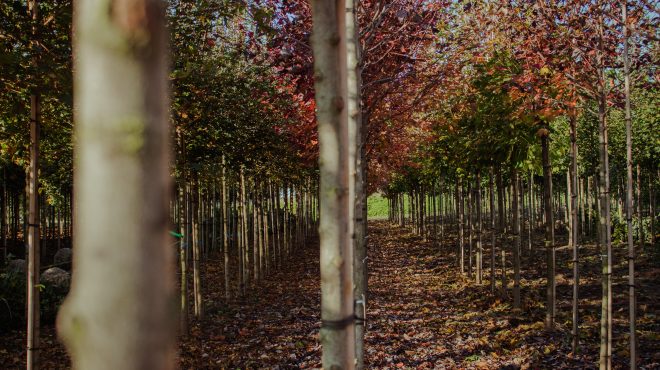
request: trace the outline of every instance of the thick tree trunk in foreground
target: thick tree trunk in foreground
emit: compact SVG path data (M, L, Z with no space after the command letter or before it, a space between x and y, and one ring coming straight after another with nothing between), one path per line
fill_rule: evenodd
M156 0L115 0L110 12L107 0L80 1L76 19L76 107L76 170L74 174L77 220L75 224L74 270L71 291L59 313L58 327L72 358L73 368L103 370L173 369L175 365L174 343L176 303L174 296L174 253L168 233L168 199L171 193L168 154L169 121L167 95L167 56L164 3Z
M314 71L319 139L320 193L320 223L319 228L321 253L320 258L321 280L321 313L322 323L320 339L323 347L322 364L325 369L350 369L355 367L355 337L353 287L353 246L348 226L350 219L348 191L350 173L348 164L349 150L346 76L347 78L345 18L346 7L344 1L332 1L312 0L313 28L312 42L314 58Z

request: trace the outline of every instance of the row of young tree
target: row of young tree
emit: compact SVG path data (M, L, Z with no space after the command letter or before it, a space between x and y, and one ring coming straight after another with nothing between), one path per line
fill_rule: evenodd
M50 267L69 269L71 262L51 263L55 253L69 248L74 234L72 290L58 317L60 332L69 347L76 368L165 368L173 366L174 343L171 304L174 284L173 257L179 255L181 326L182 334L187 333L189 308L198 320L204 318L203 265L218 256L223 259L226 300L242 297L250 287L286 264L287 259L313 237L318 222L317 173L296 132L314 107L289 88L287 79L268 66L262 33L255 32L269 22L260 6L237 2L161 1L118 2L107 19L96 19L103 2L72 3L71 1L8 1L0 5L2 29L2 100L0 166L2 170L1 237L6 280L25 273L28 290L28 360L28 369L40 367L40 274ZM135 341L148 345L150 354L136 353ZM28 268L13 270L22 257L29 260ZM140 323L144 328L121 326L120 322ZM89 214L93 207L104 210L98 217ZM8 316L23 309L11 306ZM133 339L110 343L107 338ZM171 148L177 157L169 163ZM171 176L176 186L169 186Z
M602 292L600 368L612 368L612 240L627 244L631 368L636 368L636 293L634 260L648 242L655 246L656 204L655 193L658 186L657 104L658 96L653 60L657 60L657 46L652 40L657 19L648 3L578 2L511 4L495 1L456 5L454 22L440 32L442 42L450 52L437 58L441 64L455 73L443 90L439 90L435 107L423 113L434 125L410 166L399 172L383 190L389 199L391 221L403 224L407 213L419 235L438 237L438 216L441 238L445 224L457 225L457 266L482 284L485 242L490 246L490 289L496 290L496 266L507 270L506 255L513 259L513 308L520 309L521 253L533 254L539 247L532 240L537 223L543 224L547 274L546 329L555 328L557 231L566 231L568 248L572 249L573 311L573 350L579 350L579 287L580 245L594 239L602 249ZM506 273L501 273L502 291L507 289ZM427 224L430 216L432 229Z
M603 311L601 368L611 367L611 276L612 204L619 204L623 190L613 195L610 184L625 185L626 228L632 279L634 275L632 169L637 168L638 219L651 207L637 238L654 240L654 191L657 181L657 71L657 9L647 2L584 1L542 2L477 1L266 1L254 2L182 0L116 0L108 12L108 2L28 1L11 0L0 5L2 30L2 87L0 125L3 178L3 247L12 254L22 256L22 240L28 240L28 367L38 365L40 241L48 228L47 240L67 240L75 234L73 288L59 316L60 330L71 352L76 368L172 368L174 333L170 308L174 289L173 246L177 244L181 277L181 324L185 328L188 312L188 277L192 277L194 315L203 319L202 285L203 263L222 254L227 298L240 295L299 248L320 225L323 367L363 368L365 312L368 301L366 257L366 194L380 187L391 196L392 215L405 211L400 193L412 190L412 212L418 232L426 234L425 207L441 199L440 232L449 213L459 228L459 260L483 280L483 241L472 244L469 239L481 239L484 218L496 225L500 240L507 226L514 235L514 270L522 250L522 209L545 226L548 273L547 327L554 326L554 290L555 218L567 217L576 262L581 240L596 233L603 250ZM634 316L634 281L630 281L631 312ZM107 338L131 338L118 344ZM480 257L473 265L470 248ZM75 158L72 119L75 115ZM100 292L107 280L116 282Z

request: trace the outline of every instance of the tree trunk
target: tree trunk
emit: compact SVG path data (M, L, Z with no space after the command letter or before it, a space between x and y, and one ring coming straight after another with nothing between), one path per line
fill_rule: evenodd
M30 99L31 104L30 123L30 159L27 180L27 196L29 200L27 231L27 257L28 261L27 282L27 369L40 369L40 301L39 288L41 248L40 243L40 234L39 183L39 157L40 119L41 107L38 87L34 86ZM31 44L33 77L36 86L38 78L37 73L39 58L39 51L37 47L37 23L39 19L38 0L28 0L28 11L33 23Z
M185 143L181 132L177 132L179 137L181 176L178 196L180 205L179 214L179 218L180 232L183 236L180 242L179 249L180 281L180 334L185 337L188 333L188 280L187 280L189 240L188 235L189 230L188 203L188 199L187 174L185 165L186 159Z
M533 229L534 221L534 205L533 201L534 197L534 188L533 173L531 170L528 182L528 213L527 222L528 246L529 256L533 258L534 252L534 227Z
M497 233L502 241L501 252L501 262L502 274L501 278L502 284L502 293L506 294L508 282L507 283L506 268L506 250L504 247L504 226L505 222L504 195L504 188L501 170L499 168L496 173L496 179L498 207L498 220Z
M221 180L221 204L222 226L221 230L223 243L222 244L224 259L224 269L225 291L225 298L227 301L231 299L230 268L230 255L229 251L230 247L229 238L230 229L229 224L230 210L227 201L227 177L225 159L223 155L222 159Z
M495 293L496 284L495 279L495 275L496 235L495 206L494 175L494 171L492 166L489 171L489 206L491 226L491 241L490 272L490 285L491 293Z
M461 274L465 274L464 247L464 207L462 183L462 178L458 176L457 185L457 191L458 217L458 257L460 270Z
M260 186L255 179L253 184L251 216L252 222L252 230L253 240L252 247L253 279L255 284L260 280L260 261L259 257L260 253L259 244L261 243L259 219L260 197Z
M348 143L349 195L349 233L352 237L354 251L353 266L355 313L357 320L355 324L355 343L356 369L364 369L364 352L365 316L367 301L367 237L366 196L366 165L364 149L364 141L366 130L363 126L361 103L361 54L359 36L359 26L357 18L357 4L352 0L345 0L347 75Z
M249 274L249 270L247 266L248 262L247 253L248 255L248 239L247 216L247 203L246 198L244 172L243 167L241 167L239 175L239 199L237 200L239 213L238 216L239 217L238 224L240 225L239 240L239 264L240 288L239 290L242 297L245 294L247 286L247 282Z
M74 174L76 211L73 279L70 292L59 312L58 329L68 348L74 369L174 369L175 363L174 255L168 231L168 199L171 195L168 156L169 120L167 94L168 89L165 8L161 1L147 0L129 2L117 0L109 13L107 1L91 0L79 3L75 21L78 34L75 38L76 64L76 165ZM114 43L100 42L94 35L108 35ZM135 18L137 8L142 16Z
M7 199L8 197L6 168L3 168L3 177L2 200L0 211L0 238L2 243L3 253L3 257L2 262L3 264L7 262L8 246L8 236L9 232L8 227L8 204Z
M279 267L281 260L282 250L289 248L291 242L290 233L291 235L290 218L290 213L288 192L289 192L287 184L283 188L284 201L283 218L283 229L284 243L277 252L276 259L275 257L277 267ZM279 204L279 197L278 202Z
M201 276L201 256L200 213L199 211L200 207L199 201L200 197L199 181L196 175L194 175L193 180L191 197L192 233L193 282L194 304L194 315L199 319L203 319Z
M181 273L180 280L180 332L184 337L188 332L188 293L187 288L188 284L187 279L187 273L188 267L187 262L189 245L186 243L188 230L188 214L186 185L185 174L182 174L181 184L179 192L179 200L182 208L179 213L180 218L181 232L184 236L180 243L179 253L180 273Z
M547 294L546 309L545 326L546 330L554 330L555 322L555 263L554 230L554 224L552 198L552 178L549 147L549 138L547 134L541 137L544 185L544 192L543 197L544 203L545 225L545 244L547 260Z
M440 239L439 243L441 247L444 243L444 217L445 215L443 207L445 206L445 202L443 202L443 191L444 181L440 179L439 190L438 203L439 201L438 207L440 215L439 214L440 224Z
M645 241L644 229L643 222L644 218L643 217L643 204L641 190L641 181L642 183L640 164L638 163L636 167L637 179L636 189L637 207L638 225L639 223L638 230L638 237L639 247L643 252Z
M514 266L514 285L513 290L514 300L513 309L521 309L520 284L520 257L521 237L520 233L521 227L520 223L521 219L521 215L519 203L519 186L520 182L518 176L518 172L515 168L512 172L512 179L511 179L513 187L512 205L513 217L513 224L514 244L512 249Z
M432 226L433 242L434 248L438 246L437 220L437 212L436 201L437 199L435 182L432 186L432 191L431 195L432 199Z
M600 235L600 241L602 261L602 293L601 322L601 336L599 365L601 369L611 369L611 326L612 322L611 295L612 254L610 228L611 222L610 218L609 179L608 142L607 134L606 113L606 96L603 92L599 98L599 148L600 156L599 181Z
M574 114L569 117L570 131L570 150L569 181L570 203L569 201L570 221L570 231L573 253L572 257L573 271L573 285L572 308L572 349L574 354L577 353L579 342L579 274L579 260L578 256L579 248L578 217L578 208L577 199L578 195L577 156L577 135L576 118Z
M318 0L312 0L313 25L312 42L314 58L315 87L319 141L320 191L320 222L319 229L321 254L320 259L321 281L321 315L322 321L320 339L323 347L322 364L325 369L349 369L355 366L355 337L353 287L353 246L348 226L350 219L348 190L349 184L349 152L347 98L347 59L345 25L345 15L346 9L344 1L331 2Z
M637 356L636 317L635 269L635 252L633 238L633 170L632 147L632 124L630 94L630 78L628 44L628 34L627 3L622 1L622 18L624 42L623 59L624 57L624 86L625 108L626 142L626 198L625 202L627 230L628 258L629 316L629 334L630 370L636 369ZM655 216L652 212L651 216L653 220Z
M655 196L653 182L651 173L649 173L648 181L649 193L649 209L650 215L649 220L650 242L652 247L654 248L656 239L655 236L655 220L656 216L655 207Z
M28 175L28 195L29 203L27 228L28 232L27 239L28 254L27 305L27 369L37 369L41 366L39 358L40 352L40 317L39 286L41 250L40 245L40 224L39 195L38 191L39 183L38 177L39 171L39 148L40 126L40 95L31 95L30 137L30 161ZM32 5L34 10L37 6L36 1Z
M472 180L468 179L467 191L468 195L467 208L468 235L468 276L472 279L473 269L473 259L472 261L473 253L473 237L474 233L473 214L473 205L474 197L472 185Z
M476 174L475 204L476 218L476 240L477 238L476 247L476 284L482 284L483 276L482 271L483 267L482 232L482 213L481 184L480 171L477 169Z

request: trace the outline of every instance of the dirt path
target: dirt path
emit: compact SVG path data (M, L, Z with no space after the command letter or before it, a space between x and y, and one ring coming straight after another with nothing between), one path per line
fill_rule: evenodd
M594 368L598 358L599 280L596 247L584 249L581 312L583 319L583 352L578 356L570 355L570 280L563 275L569 275L568 252L558 252L558 330L551 334L543 331L544 299L545 290L543 254L523 258L523 267L530 263L536 268L524 269L522 283L523 311L512 315L509 296L491 295L488 283L488 258L484 264L484 284L478 287L467 277L456 272L453 250L455 241L449 237L443 246L434 246L404 229L373 221L370 228L370 300L367 315L368 326L366 362L370 368L468 368L481 369ZM182 364L187 368L248 367L320 368L320 347L318 342L319 312L318 246L314 244L291 261L287 268L271 277L244 300L225 306L219 302L210 322L194 328L191 337L182 344ZM657 332L658 292L654 276L658 269L642 258L640 284L648 288L640 293L640 299L641 359L646 368L659 368ZM615 319L616 367L626 367L625 341L626 315L625 285L619 280ZM222 287L220 271L213 272L213 265L209 264L210 287ZM619 277L625 265L619 264Z
M523 269L523 310L518 314L511 314L510 297L490 294L488 282L488 258L484 258L484 285L478 286L456 271L453 252L454 240L448 238L443 246L434 246L404 229L373 221L370 230L370 299L367 315L366 361L369 368L489 369L594 368L597 361L598 342L599 296L597 251L593 248L584 250L581 316L583 320L583 353L575 357L570 354L570 288L568 253L558 253L558 330L547 334L543 329L544 278L541 252L533 261L534 269ZM256 368L320 368L321 349L318 340L320 299L317 242L312 242L304 249L298 250L285 267L271 274L259 286L251 288L245 298L224 302L222 263L219 259L207 261L203 277L207 319L203 322L192 322L190 334L179 343L180 365L185 369ZM640 260L640 324L641 362L645 368L660 368L660 343L658 339L659 290L657 278L659 271L657 258L646 257ZM625 286L622 278L615 283L615 368L626 367L626 313ZM0 333L0 369L22 368L24 332ZM67 368L68 361L62 347L55 340L53 327L46 327L43 358L47 368ZM625 263L617 263L617 274L622 277ZM529 263L526 256L523 267Z

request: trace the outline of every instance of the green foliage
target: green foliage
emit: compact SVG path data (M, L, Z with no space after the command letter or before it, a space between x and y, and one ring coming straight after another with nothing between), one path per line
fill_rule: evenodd
M10 0L0 3L0 88L3 92L0 97L0 168L9 171L7 180L10 191L15 192L25 186L24 175L17 176L16 173L28 167L30 95L37 92L41 98L41 153L40 174L41 192L47 195L47 202L52 205L58 204L72 186L72 86L71 19L72 1L38 1L41 22L34 24L27 10L25 1ZM33 41L32 26L35 26L37 42Z
M226 1L216 5L196 0L170 2L169 22L172 33L173 69L171 74L173 81L172 103L178 156L175 174L179 177L184 167L203 178L211 179L217 176L223 157L232 174L244 167L247 177L256 175L272 179L285 179L296 184L308 174L309 170L301 167L302 160L291 144L289 126L300 120L298 100L286 87L286 83L267 65L258 40L252 38L240 23L267 33L269 28L265 23L270 14L264 9L253 7L248 10L243 3Z
M409 189L420 183L430 185L442 178L448 180L456 176L470 176L477 170L485 172L491 166L501 170L503 163L505 171L509 166L518 167L534 167L533 162L523 162L534 153L533 149L536 142L536 122L518 115L519 103L510 96L513 78L521 71L517 61L505 52L498 52L485 62L473 64L465 75L466 91L447 97L432 115L437 123L434 128L433 142L420 145L419 154L414 160L418 166L405 168L403 176L396 177L388 190L395 192Z

